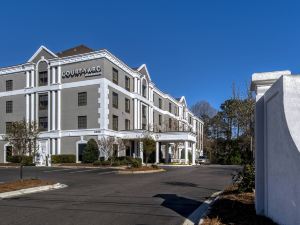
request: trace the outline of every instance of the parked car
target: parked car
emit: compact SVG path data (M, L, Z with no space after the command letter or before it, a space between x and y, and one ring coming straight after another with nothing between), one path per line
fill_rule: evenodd
M196 160L196 164L208 164L209 162L209 161L205 156L201 156L197 159Z

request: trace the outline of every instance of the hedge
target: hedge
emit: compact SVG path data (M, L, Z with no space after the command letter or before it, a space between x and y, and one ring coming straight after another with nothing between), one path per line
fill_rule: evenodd
M68 154L64 154L66 155L52 155L51 157L51 161L53 164L64 163L76 163L76 155Z
M33 162L33 157L31 156L27 156L16 155L12 156L8 156L7 161L13 163L21 163L25 166L31 166L36 165Z

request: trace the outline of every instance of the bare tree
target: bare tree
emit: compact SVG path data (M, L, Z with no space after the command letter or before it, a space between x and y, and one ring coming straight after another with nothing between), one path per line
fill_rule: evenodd
M9 142L9 143L12 147L12 151L13 155L16 155L21 157L20 169L20 178L22 181L23 177L23 165L25 162L24 156L32 156L33 160L35 156L36 156L38 148L37 140L40 132L36 122L29 123L24 120L20 121L12 122L3 138L5 140Z
M119 153L125 151L126 151L126 147L122 139L113 137L104 137L104 136L97 140L97 142L99 147L99 151L103 154L106 160L110 159L110 164L112 165L116 156L116 154L115 150L119 151L117 152ZM115 149L115 145L116 147L118 149Z

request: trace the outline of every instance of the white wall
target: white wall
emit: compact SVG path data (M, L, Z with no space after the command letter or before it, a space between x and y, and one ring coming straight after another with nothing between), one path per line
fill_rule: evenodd
M266 92L257 98L256 109L256 207L257 213L268 216L276 222L280 224L291 225L300 224L300 125L300 77L294 76L281 76Z

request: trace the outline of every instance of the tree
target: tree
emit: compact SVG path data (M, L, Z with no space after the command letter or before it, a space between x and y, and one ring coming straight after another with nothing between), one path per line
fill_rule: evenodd
M27 156L31 156L33 160L37 153L38 147L37 140L40 132L36 123L34 122L29 123L24 120L13 122L12 121L11 125L4 136L3 139L9 142L9 143L12 147L12 151L13 155L16 155L21 157L20 169L20 178L22 181L23 177L23 166L27 160L24 158Z
M126 148L124 143L122 139L113 137L106 137L102 136L98 141L98 143L99 149L104 156L106 160L110 160L110 165L112 165L116 156L117 153L119 152L126 151Z
M99 151L97 142L93 139L90 139L87 143L87 144L83 152L83 157L82 161L85 163L92 163L96 161L99 157Z
M211 118L213 117L217 114L217 110L213 107L207 101L203 101L203 100L196 103L191 107L191 111L198 117L202 119L207 118L205 117Z
M142 139L143 145L143 151L145 159L146 166L148 165L148 161L150 156L155 152L156 148L156 143L154 139L149 135L147 136L146 136Z

